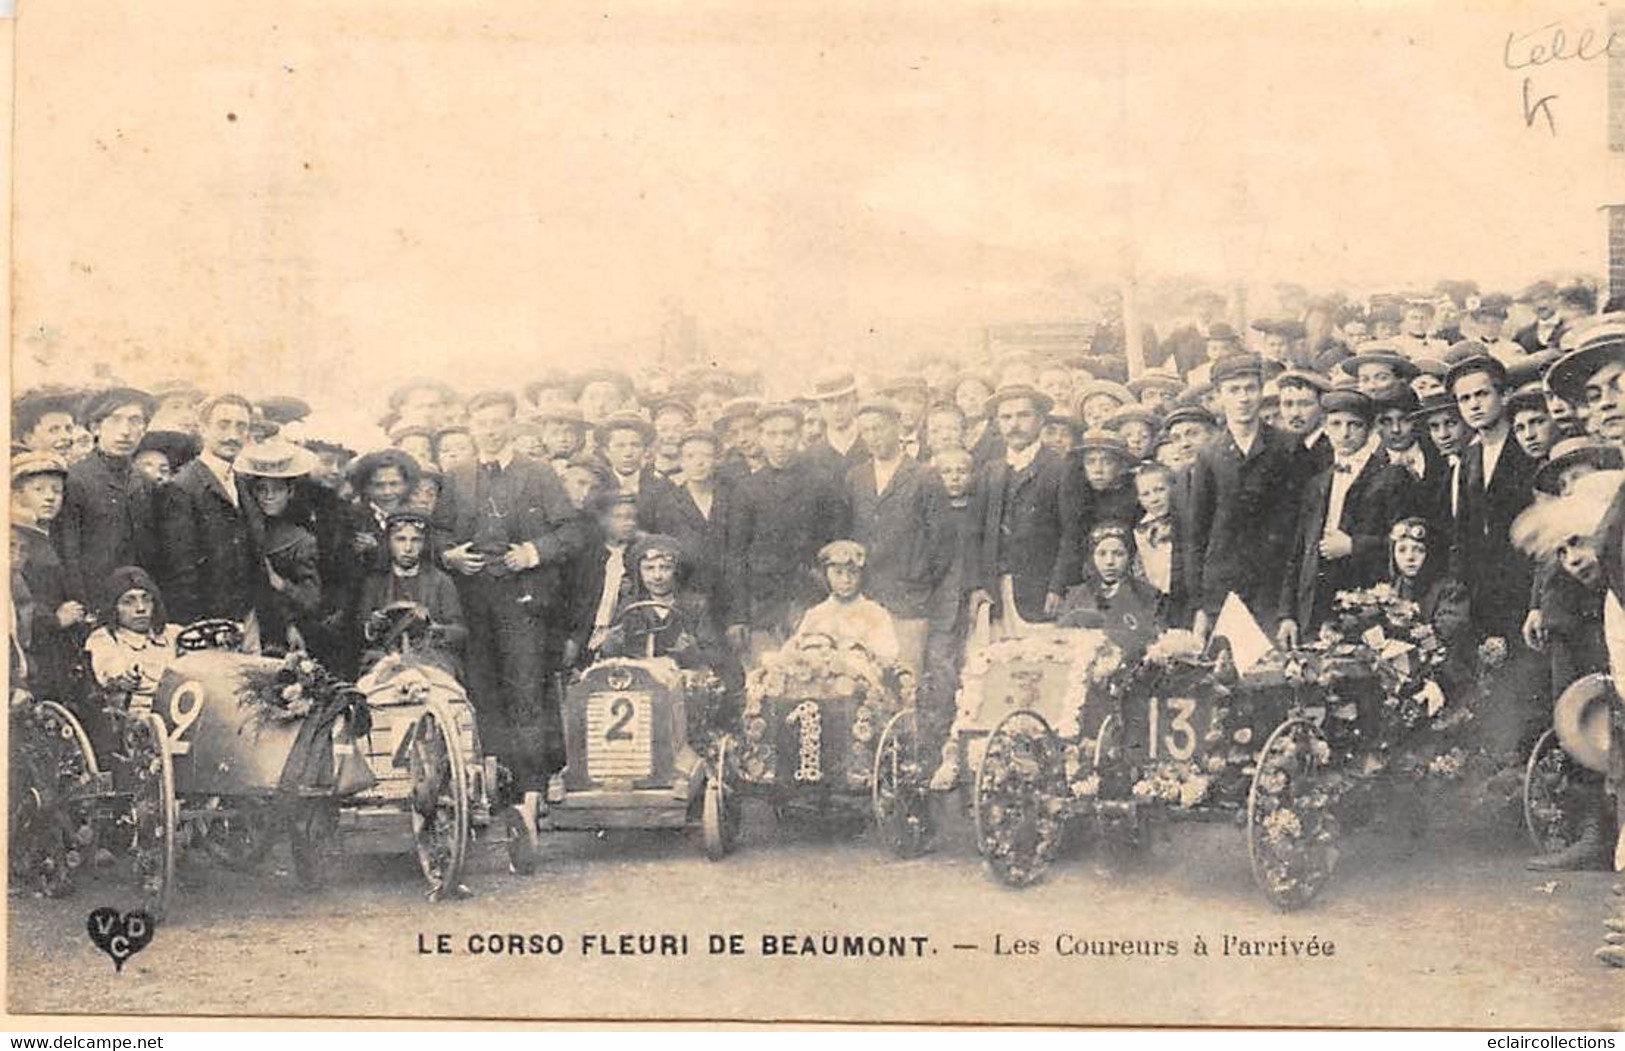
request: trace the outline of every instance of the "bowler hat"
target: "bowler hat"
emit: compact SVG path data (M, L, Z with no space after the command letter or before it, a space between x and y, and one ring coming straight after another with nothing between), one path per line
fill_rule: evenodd
M1323 394L1319 400L1324 413L1342 412L1353 413L1369 423L1375 415L1376 405L1369 396L1355 389L1332 389Z
M1364 345L1354 354L1339 363L1339 368L1350 376L1357 376L1359 368L1363 365L1384 365L1390 368L1400 380L1407 381L1416 376L1420 371L1416 365L1390 343L1386 341L1374 341Z
M1441 413L1448 413L1454 415L1459 415L1459 409L1453 396L1447 393L1441 392L1422 398L1419 405L1411 414L1413 419L1424 420Z
M1053 398L1029 385L1023 384L1008 384L1000 387L989 396L984 405L984 412L989 418L996 416L999 406L1010 400L1025 399L1032 403L1039 416L1047 416L1054 407Z
M1558 358L1546 373L1546 384L1559 397L1575 405L1585 405L1585 386L1591 375L1606 363L1625 360L1625 313L1612 313L1597 316L1576 327L1573 333L1574 349Z

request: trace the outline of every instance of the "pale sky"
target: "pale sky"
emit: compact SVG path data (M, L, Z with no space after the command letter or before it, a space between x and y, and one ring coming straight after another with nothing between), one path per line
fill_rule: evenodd
M376 385L392 373L440 373L464 389L509 384L552 366L646 351L673 308L695 315L711 350L801 369L829 359L967 345L985 322L1073 318L1081 281L1190 272L1217 280L1400 289L1463 276L1509 292L1552 272L1601 272L1604 203L1625 199L1625 179L1603 146L1602 61L1510 71L1502 64L1504 38L1560 19L1571 35L1603 22L1598 6L1457 8L1370 4L1335 13L1316 6L1123 10L1077 4L736 5L611 4L239 1L27 5L18 26L14 319L19 383L63 372L66 359L102 359L132 382L201 370L209 382L300 393L333 410L377 405ZM1558 136L1523 120L1524 72L1556 116Z

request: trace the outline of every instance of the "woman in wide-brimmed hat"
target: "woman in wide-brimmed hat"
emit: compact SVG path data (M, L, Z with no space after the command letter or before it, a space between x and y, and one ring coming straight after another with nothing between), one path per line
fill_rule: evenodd
M305 514L296 501L297 483L309 477L316 465L315 456L304 448L279 438L246 446L235 459L232 469L244 479L263 519L262 552L265 571L264 588L253 604L259 620L262 650L269 653L305 648L305 635L311 630L321 608L322 591L317 540Z

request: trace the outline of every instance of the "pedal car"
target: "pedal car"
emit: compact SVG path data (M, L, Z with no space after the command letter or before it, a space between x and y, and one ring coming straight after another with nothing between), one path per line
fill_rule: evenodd
M901 665L882 661L859 643L839 641L825 634L795 635L748 676L743 724L736 748L740 791L771 801L777 809L800 806L821 813L871 811L892 849L904 857L920 852L929 836L925 791L928 766L920 753L914 675Z
M614 657L598 659L566 687L563 706L566 766L550 780L542 829L685 828L697 819L703 827L707 856L720 860L733 846L738 820L737 808L723 772L730 761L717 731L728 698L722 680L709 668L685 669L671 656L646 656L639 658ZM618 612L613 627L621 625L634 611L669 606L654 600L631 603ZM516 869L525 870L533 863L516 849L510 855ZM653 650L654 636L649 634L647 653Z
M493 764L480 760L472 710L455 678L408 651L389 655L357 686L339 682L300 652L279 660L241 653L242 631L234 622L214 620L191 624L177 636L178 655L159 682L149 707L138 704L112 709L120 737L118 754L98 758L78 721L60 705L38 701L13 714L13 757L28 756L19 798L40 801L25 818L35 870L77 865L94 844L131 860L143 907L160 917L171 904L179 849L196 846L228 868L250 867L263 859L280 831L288 831L295 871L306 885L321 882L323 860L340 828L341 806L353 816L408 816L432 899L456 891L472 830L481 823ZM51 861L49 844L65 837L74 848Z

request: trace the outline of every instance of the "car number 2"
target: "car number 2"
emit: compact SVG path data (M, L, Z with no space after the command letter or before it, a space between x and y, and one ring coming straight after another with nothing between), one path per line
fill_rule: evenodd
M1152 698L1150 704L1150 757L1156 759L1160 751L1165 752L1167 758L1177 761L1188 761L1195 755L1198 739L1193 720L1199 703L1195 698L1172 697L1168 698Z
M191 741L183 740L186 733L201 715L206 693L204 685L197 681L187 681L176 688L170 696L166 717L172 728L168 736L168 748L172 755L184 755L189 753Z
M636 716L636 707L630 699L620 696L612 702L609 712L612 721L606 730L604 737L605 741L634 741L634 734L628 727Z

